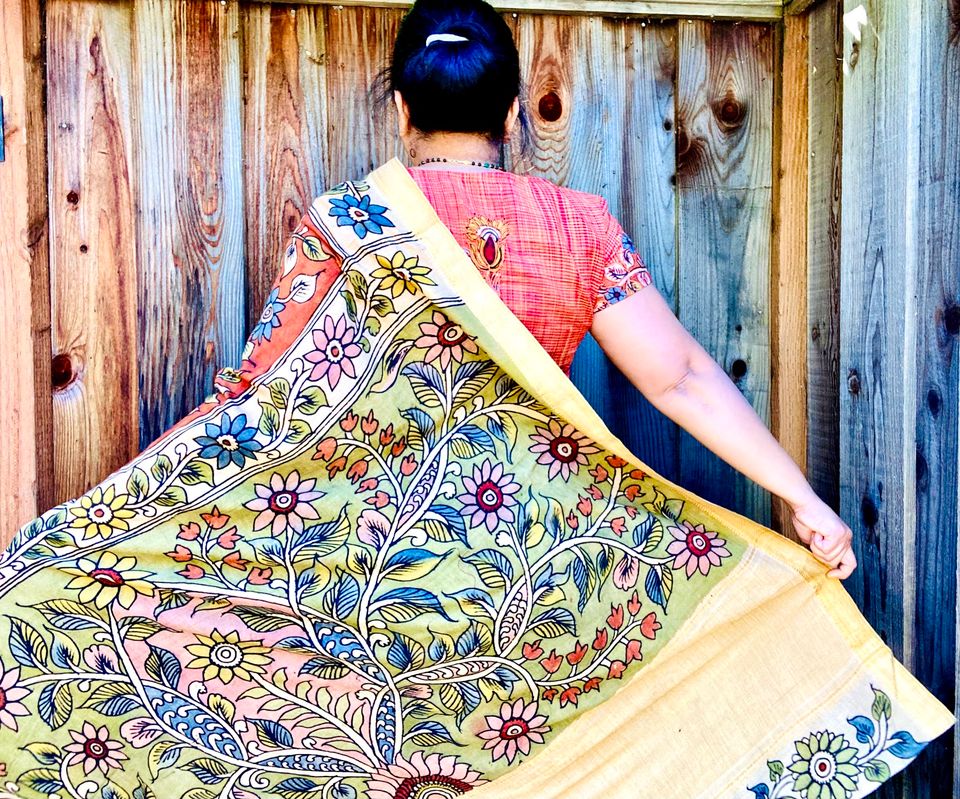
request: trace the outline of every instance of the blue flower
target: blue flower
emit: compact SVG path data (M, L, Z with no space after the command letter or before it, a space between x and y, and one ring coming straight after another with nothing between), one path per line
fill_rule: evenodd
M274 288L267 299L263 312L251 335L251 340L257 343L266 340L270 340L273 329L280 326L281 322L278 315L284 309L285 304L278 301L279 288Z
M393 223L383 214L388 209L384 206L371 204L369 195L363 195L359 200L352 195L348 194L341 199L332 199L329 216L336 218L338 226L352 226L356 235L361 239L365 238L368 232L379 234L384 227L394 227Z
M626 233L622 233L622 244L625 251L631 254L636 254L636 248L630 237Z
M626 298L626 293L623 288L616 286L610 286L605 292L605 298L608 303L612 305Z
M262 449L262 444L254 439L257 432L256 428L246 426L247 420L245 413L238 415L235 419L231 419L228 413L224 413L218 425L214 423L207 423L205 427L206 435L193 439L202 447L200 458L217 458L217 467L223 469L231 462L242 467L246 459L254 457L254 453Z

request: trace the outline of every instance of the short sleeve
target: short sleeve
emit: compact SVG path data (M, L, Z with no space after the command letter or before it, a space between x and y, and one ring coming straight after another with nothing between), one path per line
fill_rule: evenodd
M594 296L594 315L636 293L653 282L651 273L636 250L632 241L615 217L604 208L604 220L600 245L599 279Z

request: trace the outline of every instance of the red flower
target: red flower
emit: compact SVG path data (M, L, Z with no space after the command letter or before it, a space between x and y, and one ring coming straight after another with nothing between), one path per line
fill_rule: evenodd
M214 506L211 513L207 514L201 514L202 519L213 529L219 529L225 526L229 522L230 516L221 514L216 506Z
M555 650L552 649L549 657L546 658L540 661L541 664L548 673L555 673L560 667L563 662L563 657L557 654Z
M379 426L379 421L374 416L372 408L361 422L361 430L368 436L372 436L377 430Z
M196 539L200 532L200 526L195 522L191 522L188 524L180 524L180 531L177 536L179 539L191 541Z
M522 647L523 657L528 660L534 660L544 653L540 643L540 639L533 644L524 642Z
M635 519L638 511L635 507L631 506L626 506L624 509L625 511L631 519Z
M590 485L587 490L593 499L597 501L601 500L604 496L602 491L599 487L595 485Z
M587 647L578 641L574 649L574 650L566 655L567 660L572 666L580 662L588 651Z
M611 606L611 613L607 619L607 623L612 629L617 630L622 626L624 619L624 610L622 605L618 605L616 606Z
M196 565L191 564L176 573L188 579L199 579L205 575L205 571L203 568Z
M641 653L642 642L637 639L629 639L626 645L625 656L625 660L627 664L631 663L634 660L642 660L642 651Z
M178 544L174 551L164 553L169 557L176 562L187 562L193 559L193 553L187 548Z
M627 609L631 616L635 616L639 611L641 607L641 602L637 591L635 590L627 605Z
M611 468L616 469L620 469L628 463L621 458L611 455L605 459L607 463Z
M602 650L607 644L607 632L605 628L597 628L596 636L591 646L596 650Z
M373 506L378 509L385 507L389 502L389 495L382 491L377 491L375 495L366 499L365 502Z
M652 612L645 616L641 623L640 628L641 634L652 641L656 636L656 631L661 629L662 625L657 620L656 613Z
M630 501L634 501L637 497L640 492L641 488L638 484L633 484L626 487L624 491L624 495L626 499Z
M361 459L355 462L350 468L347 475L351 482L355 484L359 482L359 480L365 476L369 465L369 461Z
M312 459L321 459L327 461L331 459L335 453L337 446L337 442L335 438L331 437L327 437L317 445L316 452Z
M358 415L349 411L339 423L342 430L348 433L354 430L359 419Z
M595 469L588 471L594 478L596 482L604 482L608 480L609 474L605 468L600 464L598 464Z
M416 470L418 463L413 455L409 455L402 460L400 468L401 473L405 476L410 476Z
M646 473L639 469L634 469L629 473L629 477L633 479L640 480L644 480L646 477Z
M571 529L576 530L579 525L579 520L571 510L566 520L568 525Z
M618 536L622 536L626 528L626 523L624 517L617 517L611 520L610 525L613 532Z
M584 694L593 690L599 690L599 687L602 681L601 677L593 677L586 681L583 688Z
M245 571L249 565L249 561L242 558L239 552L233 551L228 554L222 561L233 568L241 571Z
M578 497L577 510L584 516L589 516L592 514L593 508L592 502L589 497Z
M370 491L376 489L379 483L379 478L370 478L363 480L359 485L359 491Z
M254 567L250 572L247 579L250 584L259 585L267 585L272 575L272 568L268 568Z
M391 454L395 457L399 456L403 452L406 447L406 439L403 435L399 440L394 443L391 449Z
M609 666L607 678L610 679L620 679L625 669L625 664L619 660L615 660Z
M548 688L542 692L542 698L547 701L552 701L557 695L558 691L554 688Z
M581 692L580 686L571 686L562 692L560 696L560 706L562 707L569 703L573 704L574 706L578 706L578 697Z
M231 527L219 535L217 541L219 546L224 549L233 549L240 537L237 531L236 525Z
M336 474L342 471L346 468L346 456L341 456L327 464L328 477L332 480Z
M394 437L393 426L391 422L380 434L380 442L381 446L385 447L392 443Z

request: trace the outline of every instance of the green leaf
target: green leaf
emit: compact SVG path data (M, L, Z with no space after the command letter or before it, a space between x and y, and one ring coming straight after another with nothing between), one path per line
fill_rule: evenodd
M172 461L165 455L161 454L156 459L151 468L151 472L158 482L162 483L170 474L173 469Z
M70 684L66 682L48 683L40 692L37 705L39 714L51 729L57 729L67 722L73 710L73 699L70 689Z
M257 632L274 632L289 626L300 626L298 618L253 606L235 606L230 612L240 618L246 626Z
M784 772L784 765L782 761L776 760L769 760L767 764L769 771L769 778L771 782L776 783L780 778Z
M279 429L280 425L280 416L276 406L266 402L260 402L262 413L258 427L259 431L270 438L274 437Z
M296 404L296 410L306 415L313 415L322 408L327 406L328 402L324 392L317 386L311 386L306 389L298 396Z
M294 444L299 443L309 436L312 431L310 425L304 421L295 419L290 422L289 429L284 439L284 443Z
M11 626L9 640L10 653L19 664L26 666L39 668L43 671L49 654L48 645L43 637L36 629L26 622L16 618L10 618Z
M305 236L302 240L302 249L307 258L313 261L326 261L332 256L324 250L318 237L312 236Z
M128 478L126 486L127 493L131 495L134 500L138 500L147 495L149 491L149 479L145 472L138 467L134 467Z
M59 764L62 754L59 748L51 744L43 742L32 742L23 746L22 749L28 752L42 765L54 765Z
M268 387L270 391L271 401L275 407L282 410L286 408L288 399L291 389L290 383L285 378L280 378L271 382Z
M536 618L533 622L530 629L531 634L538 638L554 638L567 634L576 635L576 624L573 614L565 608L551 608Z
M349 283L355 294L359 297L365 297L368 287L367 281L364 275L360 272L356 270L351 270L348 275Z
M385 295L379 294L372 299L371 304L371 308L379 317L384 317L395 312L395 307L391 298Z
M166 628L147 617L128 617L124 619L121 625L121 633L124 638L129 641L142 641L159 632Z
M888 764L882 760L876 759L867 763L863 772L866 779L878 783L883 782L890 778L891 774Z
M182 471L180 475L180 480L186 485L206 484L212 486L214 485L213 469L209 463L202 459L198 458L193 458Z
M187 498L186 492L179 486L173 485L166 489L155 501L155 504L166 507L171 507L186 502Z
M53 769L43 768L28 771L22 774L19 780L20 785L33 790L40 794L48 796L62 790L64 786L60 780L59 772Z
M892 708L890 700L886 693L879 689L873 687L875 698L872 707L872 714L877 721L883 714L888 720L891 715Z

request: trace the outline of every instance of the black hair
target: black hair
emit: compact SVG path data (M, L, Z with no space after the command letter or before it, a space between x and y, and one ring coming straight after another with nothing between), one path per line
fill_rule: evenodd
M510 28L494 8L482 0L417 0L400 24L390 66L381 74L381 100L386 100L395 90L400 92L409 107L411 126L426 134L437 132L461 132L485 135L498 144L504 139L504 122L514 99L522 94L519 55ZM465 37L467 41L433 41L428 47L427 38L435 34L452 34ZM526 144L526 119L521 105L521 148Z

